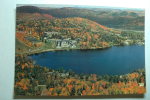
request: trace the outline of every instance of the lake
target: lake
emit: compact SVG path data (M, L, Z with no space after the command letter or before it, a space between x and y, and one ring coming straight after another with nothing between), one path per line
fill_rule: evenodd
M63 67L65 70L69 70L70 69L77 73L81 73L92 74L94 73L99 75L103 75L107 74L112 75L116 75L125 74L141 68L145 68L145 49L144 51L145 46L131 45L133 46L114 46L110 48L99 50L80 50L62 51L58 51L48 52L37 54L32 55L30 56L36 63L37 64L41 66L46 66L50 68L56 69L61 68Z

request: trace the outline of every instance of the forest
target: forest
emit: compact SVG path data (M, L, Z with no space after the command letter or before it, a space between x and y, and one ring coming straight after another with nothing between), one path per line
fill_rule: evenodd
M103 48L107 48L116 45L133 45L131 44L143 45L144 43L144 31L125 30L110 28L107 27L98 23L85 18L77 17L60 18L56 18L52 16L47 14L33 13L34 14L26 13L19 13L17 14L16 33L16 41L20 42L24 45L28 47L32 52L37 51L41 51L49 49L53 50L66 49L90 49ZM28 53L29 49L25 51L23 51L22 46L17 46L17 53L21 52L22 53ZM58 46L58 41L60 41L62 45L63 43L67 46L59 46L59 49ZM70 43L67 44L66 41ZM53 34L56 33L58 34Z
M143 69L139 69L127 74L121 75L99 75L92 73L94 74L78 74L74 72L71 70L64 70L63 68L55 69L48 68L43 66L39 66L33 63L35 62L26 55L18 55L17 54L15 64L16 62L15 69L15 95L18 96L69 96L98 95L106 95L127 94L141 94L145 93L146 89L145 78L145 70Z
M17 7L16 18L16 36L15 69L15 76L14 95L17 96L77 96L106 95L129 94L143 94L146 92L145 73L145 69L138 69L129 73L120 75L98 75L94 73L91 74L77 73L70 69L66 70L63 68L53 69L49 67L37 65L29 56L31 54L37 54L41 52L63 50L70 50L101 49L110 48L113 46L140 45L144 45L145 41L144 36L144 10L120 10L120 9L80 8L67 7L59 8L43 8L32 6L21 6Z
M127 29L134 30L139 30L143 31L144 29L144 15L145 17L144 9L130 9L126 8L122 9L116 8L114 10L113 6L112 8L94 8L87 7L85 8L81 6L82 7L68 7L56 8L48 7L44 9L39 7L33 6L20 6L22 7L17 7L17 13L31 13L29 14L38 13L52 15L53 17L60 18L77 17L85 18L91 20L108 27L113 28L119 28L129 30Z

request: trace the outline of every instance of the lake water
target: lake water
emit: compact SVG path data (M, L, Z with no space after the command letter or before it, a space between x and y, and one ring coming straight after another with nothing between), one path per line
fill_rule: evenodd
M93 73L101 75L107 74L112 75L121 74L125 74L133 71L140 68L144 68L145 66L145 59L144 46L133 45L131 46L114 46L110 48L101 50L79 50L63 51L47 52L34 55L31 55L32 59L36 62L36 64L43 66L48 66L46 67L57 69L62 67L67 70L72 69L74 72L79 73L86 73L90 74Z

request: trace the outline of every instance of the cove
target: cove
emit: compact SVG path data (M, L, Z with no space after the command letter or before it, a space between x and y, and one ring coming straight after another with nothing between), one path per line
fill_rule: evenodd
M53 51L30 55L29 57L30 57L34 60L37 65L44 66L55 69L62 68L62 66L65 70L69 70L70 69L77 73L91 74L106 75L104 74L113 75L117 75L126 74L138 69L145 68L145 49L144 51L145 46L133 45L129 46L114 46L110 48L99 50L80 50L62 51Z

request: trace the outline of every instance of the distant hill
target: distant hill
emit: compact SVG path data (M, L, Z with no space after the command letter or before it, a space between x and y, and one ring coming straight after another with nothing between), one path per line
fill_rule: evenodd
M35 20L42 19L52 19L54 17L49 14L33 13L17 13L16 15L17 21L18 19L27 20L32 20L37 19Z
M85 18L90 20L95 21L100 24L104 25L108 27L115 28L127 29L134 30L144 30L144 11L127 10L111 9L110 8L108 9L98 8L94 9L76 8L67 7L61 8L40 8L33 6L20 6L22 7L17 7L17 13L35 13L48 14L55 17L59 18L76 17L80 17Z
M18 12L16 13L42 13L43 11L43 10L37 7L33 6L20 6L22 7L17 7L16 11Z

